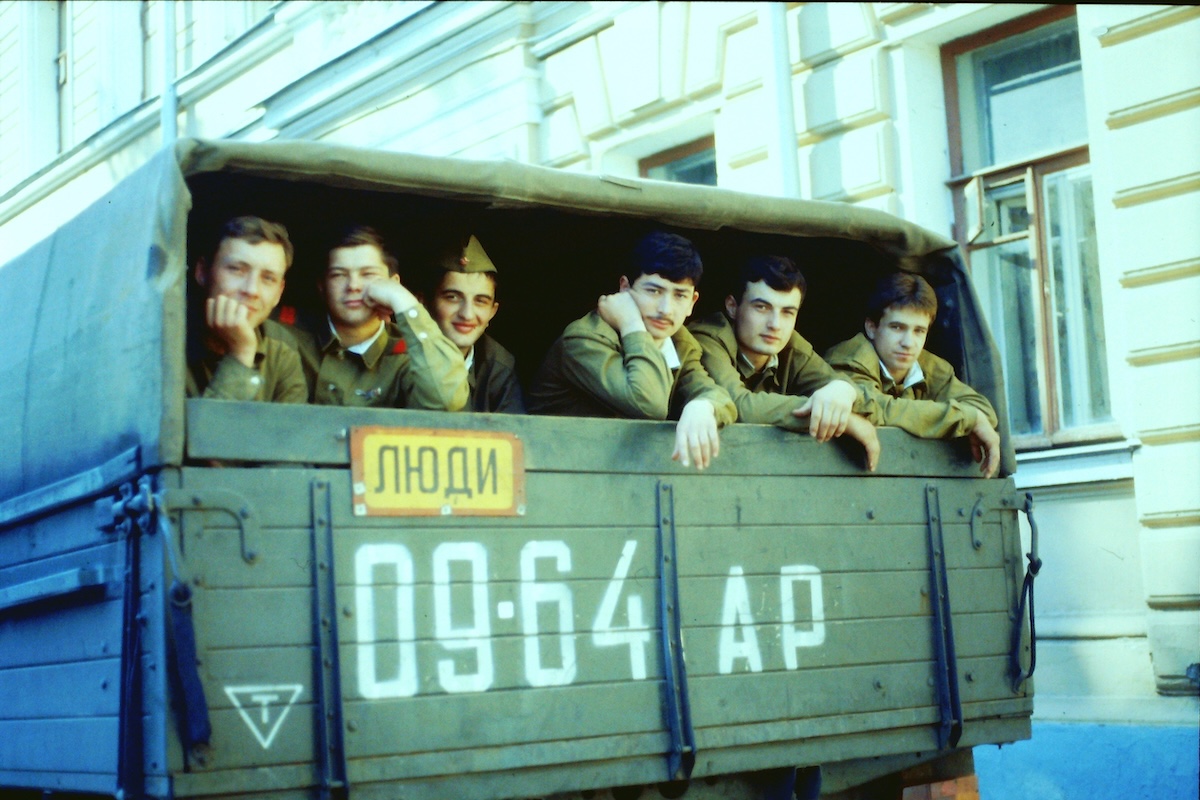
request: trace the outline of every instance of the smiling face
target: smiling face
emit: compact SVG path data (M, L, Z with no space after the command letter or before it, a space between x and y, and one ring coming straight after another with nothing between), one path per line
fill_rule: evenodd
M336 327L350 329L366 327L376 328L380 318L374 309L367 304L364 298L364 287L371 282L389 279L389 270L378 247L364 244L350 247L339 247L330 251L328 266L320 287L325 299L329 314Z
M655 341L660 342L673 336L682 326L700 297L692 280L672 281L657 274L644 274L637 277L631 285L625 276L620 277L620 287L629 291L638 307L647 330Z
M801 291L798 287L785 291L773 289L762 280L747 284L739 303L732 295L725 299L726 310L732 321L739 349L756 369L760 369L787 345L795 328L797 315L802 299Z
M195 278L208 291L208 297L226 296L236 300L248 309L248 321L254 328L265 321L280 300L284 287L284 278L287 268L287 259L284 248L280 244L268 241L251 242L240 238L225 238L220 243L210 266L203 261L197 264Z
M889 306L883 313L877 324L868 318L865 322L865 334L871 340L880 359L896 383L902 383L923 349L932 319L929 314L912 307Z
M465 357L484 332L498 310L498 304L495 300L495 282L491 273L481 272L471 273L446 271L435 293L431 313L445 336L458 347Z

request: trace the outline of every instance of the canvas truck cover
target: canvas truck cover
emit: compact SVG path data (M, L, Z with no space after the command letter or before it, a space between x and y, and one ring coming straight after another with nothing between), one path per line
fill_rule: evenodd
M577 214L638 219L696 230L732 230L799 237L837 237L865 243L891 258L900 268L929 276L958 324L939 352L958 368L960 376L990 398L1005 420L999 362L953 241L881 212L835 203L766 197L718 189L570 173L511 162L471 161L374 151L309 142L239 143L185 140L162 152L49 238L0 268L0 312L10 340L0 354L0 512L10 520L27 505L51 500L55 483L72 478L97 491L142 468L181 463L184 447L185 298L188 272L188 215L193 203L188 181L202 175L221 174L468 202L495 209L551 209ZM1011 473L1016 462L1008 445L1001 470Z

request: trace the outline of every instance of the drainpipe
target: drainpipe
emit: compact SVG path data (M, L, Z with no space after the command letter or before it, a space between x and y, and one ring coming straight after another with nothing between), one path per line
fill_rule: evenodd
M176 83L176 24L174 0L163 0L163 86L161 94L160 125L163 147L173 145L177 138L178 97Z
M763 27L769 61L764 72L764 89L774 111L776 139L775 148L779 157L782 197L800 198L799 162L796 143L797 139L792 94L792 73L788 45L786 21L786 4L782 2L765 2L759 4L759 20Z

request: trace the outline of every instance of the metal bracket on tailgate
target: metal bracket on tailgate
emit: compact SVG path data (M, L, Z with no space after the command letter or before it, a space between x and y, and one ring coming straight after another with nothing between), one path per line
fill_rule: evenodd
M926 496L931 588L930 599L933 613L934 633L934 646L936 657L936 677L941 720L938 729L938 749L957 746L963 726L950 602L938 489L934 484L927 484L925 491Z
M679 615L678 584L672 485L659 481L657 496L657 553L659 576L658 609L664 670L664 684L665 700L663 711L670 738L671 749L667 754L668 780L683 780L690 777L696 758L695 738L690 715L690 705Z
M208 489L194 490L168 489L162 492L166 510L202 510L223 511L234 519L239 529L241 553L244 561L252 564L257 558L260 551L259 545L260 531L256 517L247 499L238 493L223 489Z

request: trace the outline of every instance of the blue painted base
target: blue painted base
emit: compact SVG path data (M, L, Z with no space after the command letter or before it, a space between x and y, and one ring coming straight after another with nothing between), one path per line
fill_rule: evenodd
M981 746L973 749L981 800L1197 800L1200 790L1200 727L1174 726L1033 723L1032 739L1001 747Z

